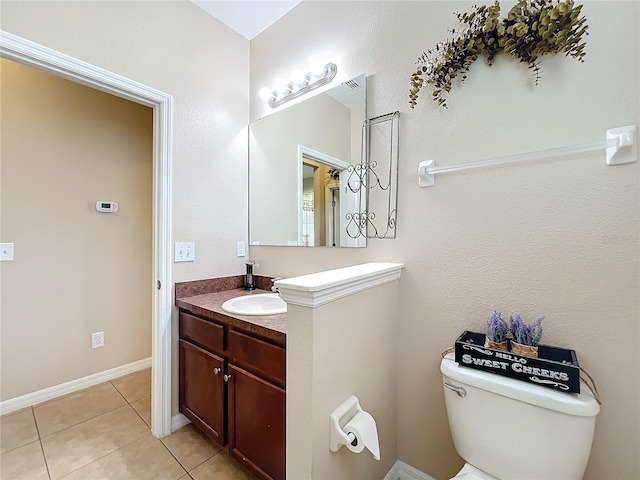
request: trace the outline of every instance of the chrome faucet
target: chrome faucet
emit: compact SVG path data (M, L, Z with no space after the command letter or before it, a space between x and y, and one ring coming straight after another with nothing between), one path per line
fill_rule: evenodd
M275 282L281 280L283 280L283 277L274 277L276 278L272 278L271 281L273 284L271 288L271 291L275 293L278 293L281 299L283 297L279 291L278 287L275 286Z

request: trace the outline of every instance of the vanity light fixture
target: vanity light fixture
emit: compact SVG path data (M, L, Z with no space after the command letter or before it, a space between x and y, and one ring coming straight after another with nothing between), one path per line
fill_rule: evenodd
M335 78L337 71L337 66L331 62L324 65L313 67L310 72L302 75L301 71L297 71L292 74L292 80L288 85L283 85L284 82L280 81L274 87L270 93L266 88L261 90L260 97L267 99L268 104L271 108L275 108L287 102L313 90L329 83Z

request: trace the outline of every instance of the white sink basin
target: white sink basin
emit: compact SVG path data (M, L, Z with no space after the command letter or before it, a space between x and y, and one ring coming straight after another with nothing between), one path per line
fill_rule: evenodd
M245 315L272 315L286 313L287 309L287 305L277 293L271 294L259 294L236 297L226 301L222 305L222 309L230 313Z

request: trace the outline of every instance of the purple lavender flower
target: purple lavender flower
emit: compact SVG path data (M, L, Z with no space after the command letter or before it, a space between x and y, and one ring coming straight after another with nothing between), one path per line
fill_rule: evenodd
M530 326L532 337L532 341L531 345L536 346L538 345L541 339L543 333L543 329L541 323L545 316L541 316Z
M521 344L524 344L526 333L526 326L519 315L516 313L515 318L510 315L510 330L514 341Z
M519 315L516 313L515 318L510 315L510 330L513 337L514 341L523 345L537 346L539 343L543 333L541 323L544 318L543 315L530 325L525 324Z
M503 342L507 340L507 336L509 329L505 321L501 317L501 312L495 311L487 322L487 339L493 342L499 343Z

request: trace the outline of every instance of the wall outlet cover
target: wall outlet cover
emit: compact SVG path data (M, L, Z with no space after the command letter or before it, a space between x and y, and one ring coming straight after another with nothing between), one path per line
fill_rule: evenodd
M103 347L104 347L104 332L97 332L91 334L91 345L92 349Z

